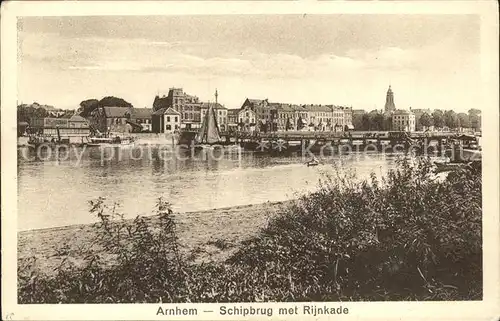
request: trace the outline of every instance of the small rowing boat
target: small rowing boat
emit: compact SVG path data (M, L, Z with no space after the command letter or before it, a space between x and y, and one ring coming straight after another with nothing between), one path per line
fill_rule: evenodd
M314 166L316 166L320 164L320 162L316 159L312 159L312 160L306 163L307 167Z
M89 143L87 143L88 148L89 147L126 147L133 146L134 144L134 140L130 137L126 137L122 138L118 136L114 137L95 137L91 138Z
M466 163L462 163L448 162L434 162L434 163L436 167L436 171L437 173L453 171L464 167L470 164Z

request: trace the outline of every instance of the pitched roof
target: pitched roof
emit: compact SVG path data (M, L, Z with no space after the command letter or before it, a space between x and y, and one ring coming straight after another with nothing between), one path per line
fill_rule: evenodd
M177 111L170 107L168 108L162 108L154 112L153 115L180 115L180 112Z
M203 104L202 102L201 108L207 108L211 105L216 109L228 109L219 103L215 104L216 103L208 103L204 102Z
M413 112L408 110L404 110L398 109L399 110L395 110L394 113L394 114L401 115L413 115Z
M127 114L130 114L129 108L125 107L102 107L106 116L106 117L115 118L122 118L126 117Z
M165 110L164 114L167 115L181 115L181 113L170 107L169 108Z
M132 108L131 117L132 118L136 119L139 118L141 119L146 118L151 118L152 113L152 109L150 108Z
M297 109L292 106L293 105L287 104L280 104L277 109L280 111L287 112L293 112Z
M167 108L161 108L157 110L152 113L152 115L163 115Z
M305 107L308 111L319 112L331 112L332 110L332 108L324 105L309 105Z
M259 99L253 99L247 98L248 102L252 103L253 104L259 104L263 102L265 100Z
M133 121L129 120L125 121L132 126L138 129L142 129L142 126L139 124Z

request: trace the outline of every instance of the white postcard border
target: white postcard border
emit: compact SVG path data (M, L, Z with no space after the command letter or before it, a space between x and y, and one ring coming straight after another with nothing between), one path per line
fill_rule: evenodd
M481 14L481 65L483 84L483 145L483 284L484 294L483 301L441 302L362 302L328 303L333 307L341 306L349 308L349 314L334 316L335 320L342 320L362 318L378 320L401 319L482 320L494 320L499 314L499 276L499 206L498 202L499 188L498 63L498 8L495 1L441 1L437 2L397 1L392 2L286 1L271 2L255 1L232 2L228 1L214 2L210 1L162 2L143 1L131 2L108 1L70 2L63 1L47 2L2 2L1 30L2 34L1 116L2 122L2 179L2 319L11 320L167 320L189 320L194 318L187 316L169 317L156 314L159 304L109 304L17 305L16 277L17 265L17 185L16 120L17 62L16 57L17 39L16 16L116 15L136 15L237 14L295 14L299 13L316 14L340 13L347 14ZM310 303L258 303L232 304L194 304L200 313L195 320L228 320L236 317L218 315L219 306L287 307L300 306ZM161 306L193 307L193 304L165 304ZM306 319L304 315L285 318ZM274 313L272 319L285 319ZM261 315L249 319L265 319ZM203 314L204 309L215 312ZM318 306L326 304L321 301Z

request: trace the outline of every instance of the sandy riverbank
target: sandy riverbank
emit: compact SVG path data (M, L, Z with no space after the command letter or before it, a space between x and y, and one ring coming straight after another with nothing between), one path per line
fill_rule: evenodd
M268 219L284 209L291 201L286 202L270 202L259 204L216 209L194 212L176 213L175 218L177 225L177 232L184 256L192 256L197 263L223 260L236 250L242 241L254 235L267 224ZM18 261L20 267L23 260L32 257L36 257L36 269L45 274L52 274L56 268L66 256L68 261L77 265L83 262L83 258L90 248L90 253L100 253L100 249L92 244L95 237L95 229L92 225L76 225L61 227L18 232ZM158 221L158 216L152 216L147 218L153 222Z

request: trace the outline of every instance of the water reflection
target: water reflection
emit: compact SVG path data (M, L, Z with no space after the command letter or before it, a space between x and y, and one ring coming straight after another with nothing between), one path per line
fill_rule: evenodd
M245 152L241 153L214 152L214 157L204 157L199 153L193 156L184 150L182 157L164 157L159 155L173 156L174 151L155 148L146 151L132 150L121 152L96 148L80 148L65 154L57 154L46 151L36 154L33 149L18 150L18 228L22 230L93 222L94 218L88 212L88 201L101 196L121 204L121 210L126 217L150 214L158 197L162 196L172 203L174 210L183 212L290 199L296 194L314 190L323 173L334 173L335 165L343 169L355 169L360 176L367 177L372 171L380 175L393 166L395 157L391 155L373 154L369 155L327 156L322 160L323 166L305 167L303 158L294 156L274 157Z

